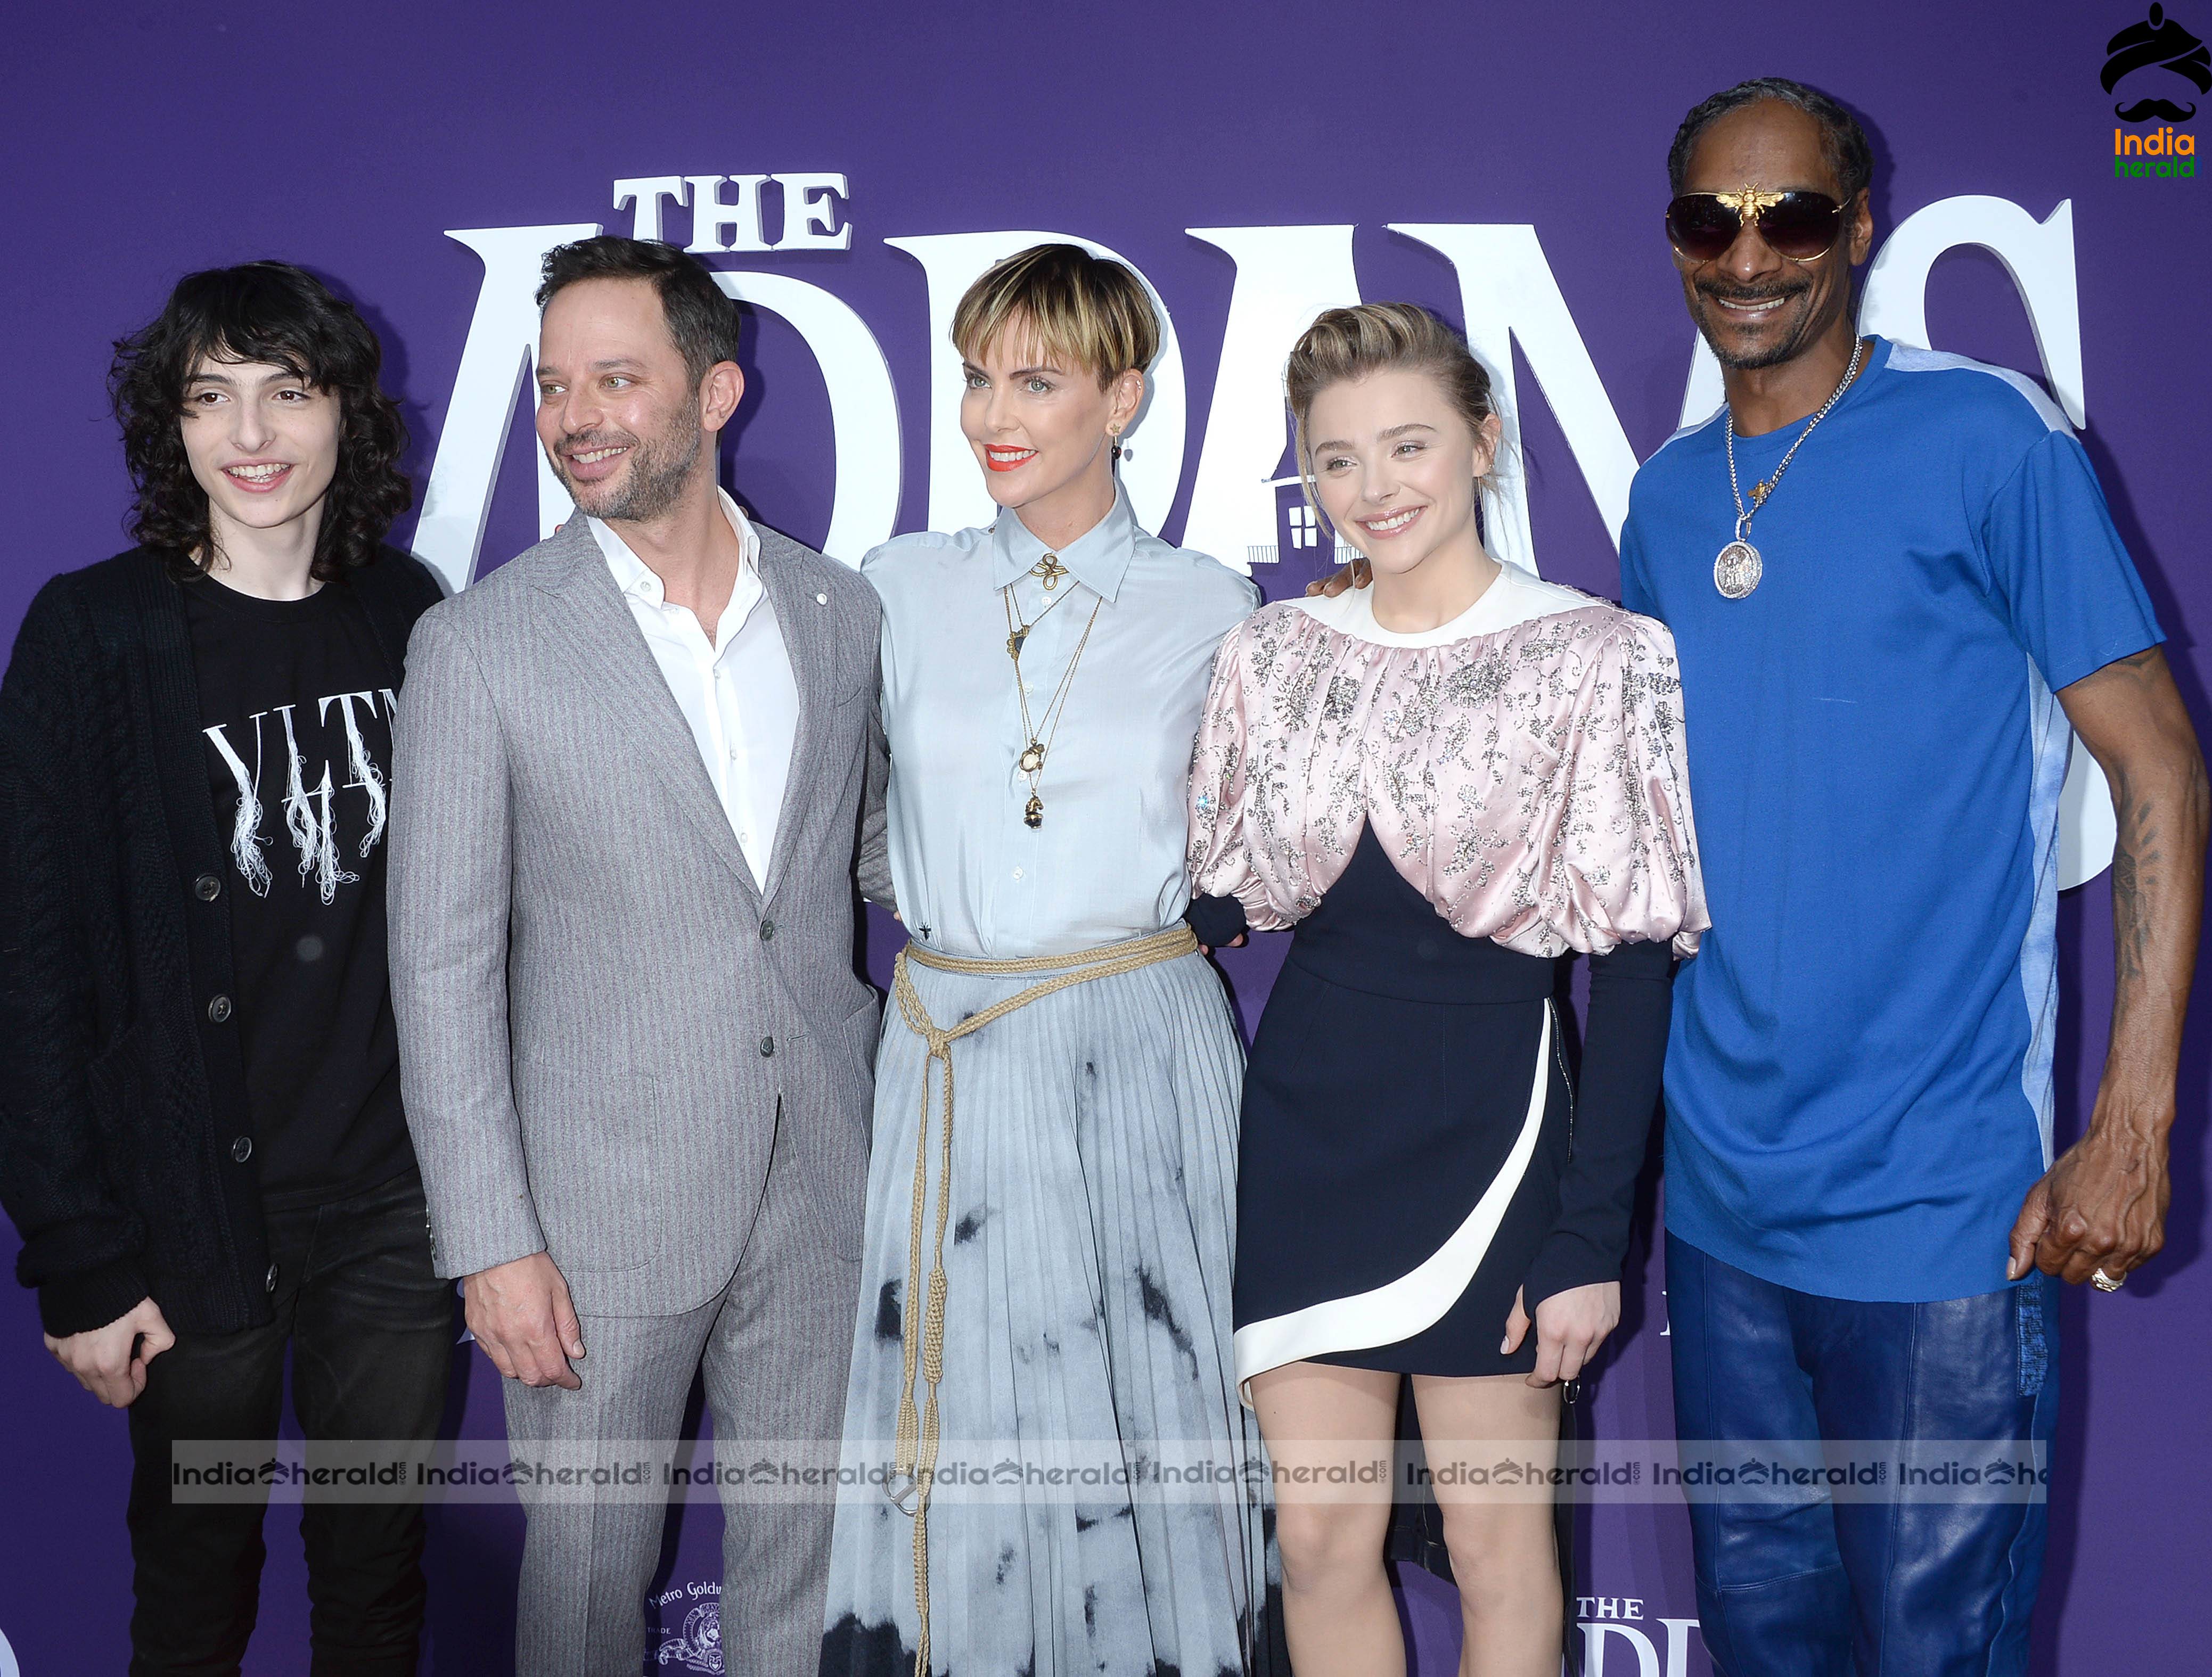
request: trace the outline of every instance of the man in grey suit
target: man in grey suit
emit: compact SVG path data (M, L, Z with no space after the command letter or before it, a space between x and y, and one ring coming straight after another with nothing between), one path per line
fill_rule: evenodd
M855 572L749 521L715 483L716 441L742 394L736 311L703 269L673 246L607 236L553 251L542 284L538 433L580 512L549 538L422 617L410 645L407 702L396 722L391 862L392 968L406 1106L427 1188L438 1273L464 1278L467 1322L502 1376L513 1444L571 1455L629 1440L672 1455L691 1379L702 1370L719 1440L809 1441L835 1461L856 1296L878 1001L853 971L855 849L870 895L884 902L877 599ZM570 1501L528 1489L517 1667L527 1677L633 1675L643 1651L642 1599L658 1556L664 1511L655 1501ZM813 1672L818 1655L830 1503L726 1502L721 1640L763 1674Z

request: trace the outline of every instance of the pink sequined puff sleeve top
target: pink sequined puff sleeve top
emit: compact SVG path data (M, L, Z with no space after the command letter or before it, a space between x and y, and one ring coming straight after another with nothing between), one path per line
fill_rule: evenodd
M1692 820L1677 658L1670 632L1655 621L1508 566L1468 612L1427 634L1395 634L1374 622L1371 588L1270 604L1247 619L1220 647L1194 749L1188 863L1194 891L1237 896L1255 928L1285 929L1309 914L1344 872L1366 823L1400 872L1459 933L1536 957L1607 952L1622 942L1668 939L1687 957L1709 925Z

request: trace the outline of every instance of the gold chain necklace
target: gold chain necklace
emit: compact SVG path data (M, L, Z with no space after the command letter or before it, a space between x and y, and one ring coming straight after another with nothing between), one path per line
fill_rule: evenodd
M1066 670L1044 712L1042 727L1032 720L1020 663L1022 647L1033 623L1018 625L1011 584L1002 592L1009 629L1007 649L1013 662L1018 700L1026 743L1016 765L1030 782L1030 794L1024 811L1024 823L1032 829L1042 826L1043 808L1037 784L1066 704L1072 682L1104 599L1097 598Z
M1757 588L1763 576L1763 557L1747 538L1752 518L1775 489L1798 449L1835 405L1853 380L1864 351L1866 339L1856 339L1852 355L1841 381L1805 427L1767 480L1754 483L1747 508L1738 481L1734 447L1735 434L1732 408L1726 421L1726 447L1731 487L1738 513L1735 537L1717 556L1714 566L1715 586L1727 599L1743 599Z
M1032 629L1056 606L1073 596L1058 596L1049 600L1033 619L1024 621L1019 617L1018 608L1012 605L1015 585L1010 582L1006 590L1013 619L1006 646L1009 656L1018 660L1020 651ZM1057 575L1045 575L1046 565L1057 565L1056 556L1049 553L1028 574L1042 575L1048 590L1056 586ZM1066 568L1058 568L1060 574L1066 574Z

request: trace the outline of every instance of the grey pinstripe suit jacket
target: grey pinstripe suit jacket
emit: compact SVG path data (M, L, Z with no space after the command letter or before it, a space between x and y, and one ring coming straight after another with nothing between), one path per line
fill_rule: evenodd
M759 1203L778 1121L789 1127L822 1239L842 1256L860 1254L878 1002L854 971L855 848L870 896L890 900L881 830L884 758L878 702L879 605L857 573L770 531L760 530L759 571L791 659L801 715L765 891L753 878L678 710L584 520L574 517L549 538L422 617L410 641L406 697L395 719L389 870L392 980L405 1105L428 1194L438 1274L459 1277L545 1249L562 1269L580 1312L631 1315L679 1314L707 1301L732 1276Z

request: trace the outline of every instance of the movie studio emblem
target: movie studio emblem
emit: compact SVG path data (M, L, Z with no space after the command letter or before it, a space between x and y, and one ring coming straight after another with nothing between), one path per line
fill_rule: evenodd
M657 1662L663 1667L675 1666L685 1671L720 1674L726 1671L719 1618L719 1601L709 1600L693 1607L686 1615L679 1635L662 1640L657 1653Z

